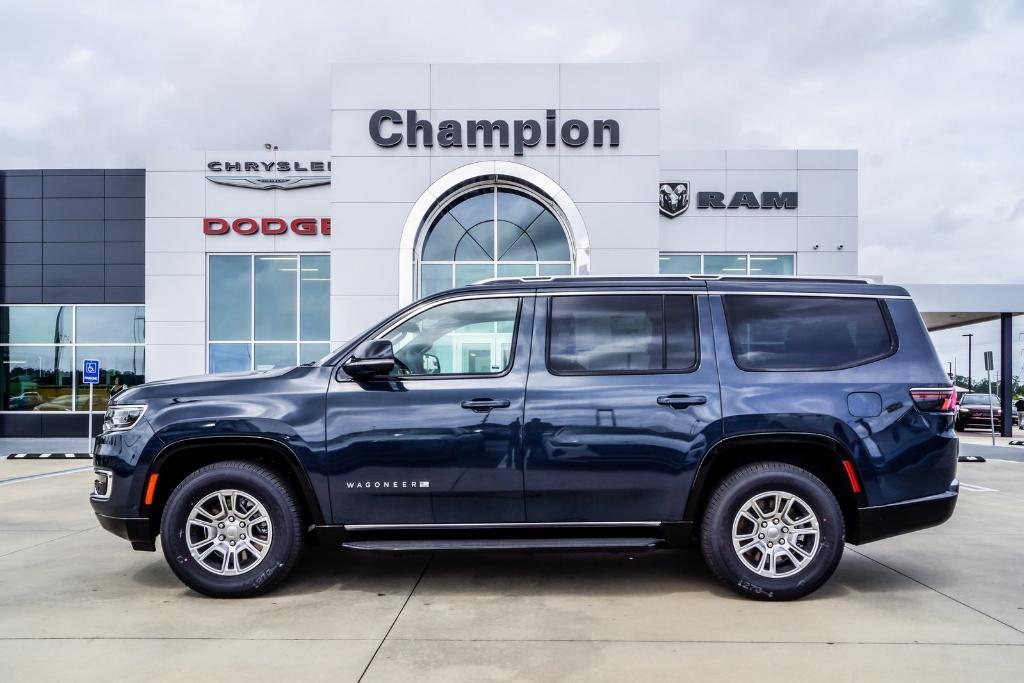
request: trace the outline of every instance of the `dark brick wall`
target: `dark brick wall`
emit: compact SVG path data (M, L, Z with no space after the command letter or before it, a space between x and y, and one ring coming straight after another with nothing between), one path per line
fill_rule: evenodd
M144 303L144 251L145 173L143 169L46 169L0 171L0 303Z

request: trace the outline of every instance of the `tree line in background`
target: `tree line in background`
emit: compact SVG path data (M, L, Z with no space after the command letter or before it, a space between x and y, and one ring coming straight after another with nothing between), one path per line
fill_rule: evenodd
M968 386L968 377L958 374L953 377L954 384L958 387L968 387L972 392L983 393L989 393L989 386L984 375L979 378L971 378L974 380L972 385ZM1012 393L1015 398L1024 394L1024 386L1021 385L1021 376L1013 375L1011 382L1011 387ZM991 386L991 392L996 395L1000 395L1001 387L1001 380L993 380Z

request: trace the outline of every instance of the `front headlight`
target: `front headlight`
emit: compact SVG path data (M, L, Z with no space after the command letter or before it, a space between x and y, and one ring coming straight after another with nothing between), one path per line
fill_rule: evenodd
M102 432L117 431L124 431L132 428L142 417L146 409L146 405L118 405L109 407L105 414L102 426Z
M970 410L964 407L962 407L959 409L959 413L962 414L969 414Z

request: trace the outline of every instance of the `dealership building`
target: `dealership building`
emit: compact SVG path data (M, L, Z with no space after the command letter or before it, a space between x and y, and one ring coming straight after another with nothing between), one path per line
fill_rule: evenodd
M92 404L96 411L126 385L187 375L267 369L318 359L387 314L427 294L487 278L566 275L655 274L858 276L858 159L856 150L664 150L660 133L660 69L652 64L341 64L332 69L331 143L320 150L212 150L151 155L144 169L0 170L0 234L4 246L0 313L0 436L83 435L89 404L80 369L86 357L100 360L101 375ZM925 285L915 295L934 329L1004 317L1004 343L1010 339L1009 315L1021 297L1017 287L967 290L951 305L949 287Z

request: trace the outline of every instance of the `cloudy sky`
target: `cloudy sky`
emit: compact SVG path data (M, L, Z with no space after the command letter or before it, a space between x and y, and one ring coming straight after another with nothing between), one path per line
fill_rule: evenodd
M486 2L389 3L216 1L134 2L63 2L0 0L0 168L142 166L148 150L163 148L256 148L269 139L284 148L321 148L329 145L329 66L334 61L650 61L662 64L662 139L665 148L854 148L860 151L861 273L883 274L888 281L1024 281L1024 2L851 2L843 0L808 2ZM940 354L949 361L960 344L958 333L939 336Z

